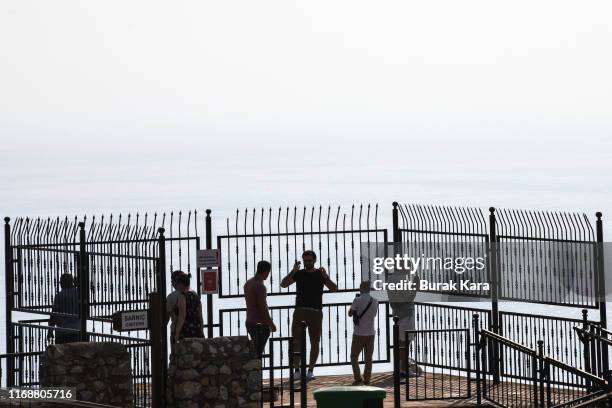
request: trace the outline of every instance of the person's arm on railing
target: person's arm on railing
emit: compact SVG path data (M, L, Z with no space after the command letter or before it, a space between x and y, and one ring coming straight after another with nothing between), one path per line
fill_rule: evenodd
M325 269L326 268L320 267L320 271L324 280L324 285L328 288L330 292L337 292L338 290L337 284L331 280Z
M290 286L291 284L295 283L295 279L294 278L295 274L299 271L300 264L299 260L294 263L293 269L289 272L289 274L285 276L282 280L280 285L282 288L286 288Z

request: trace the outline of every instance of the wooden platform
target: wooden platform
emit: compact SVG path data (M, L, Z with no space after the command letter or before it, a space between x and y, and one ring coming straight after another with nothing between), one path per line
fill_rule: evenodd
M409 379L409 389L410 401L406 401L406 383L401 384L401 407L425 408L460 407L476 407L476 385L474 381L470 385L471 398L460 398L468 395L468 383L465 377L427 373L420 377ZM496 392L503 392L503 396L510 405L517 407L529 407L533 405L533 388L528 384L504 383L499 386L490 390L491 395L496 395ZM351 385L353 381L352 375L335 375L331 376L317 376L315 380L309 382L307 387L308 397L308 407L316 407L316 402L313 395L314 391L323 388L342 385ZM382 388L388 392L383 407L393 408L393 378L392 373L373 374L370 385ZM553 401L567 401L576 397L573 392L571 396L567 390L553 389L551 394ZM288 380L283 379L283 392L275 403L275 406L289 406ZM300 392L295 392L295 406L299 408ZM489 407L496 406L484 399L481 406ZM275 385L279 385L280 379L277 379ZM430 398L447 398L443 400ZM264 403L265 408L270 403Z
M438 394L431 396L458 396L467 395L467 382L464 378L427 374L419 379L419 385L427 381L427 387L429 391L436 389ZM437 400L405 401L405 384L401 386L402 407L428 408L439 407L476 407L476 394L474 386L472 399L450 399L442 401ZM316 407L316 402L313 395L314 391L323 388L342 385L351 385L353 381L352 375L317 376L315 380L308 382L308 407ZM393 378L392 373L373 374L370 385L387 390L387 396L384 402L384 408L393 408ZM411 379L410 394L413 398L425 398L423 386L418 387L415 379ZM284 379L283 384L284 392L275 403L275 406L289 406L289 394L286 390L289 383ZM295 393L295 405L299 406L300 393ZM483 400L483 406L488 406ZM277 387L280 380L276 380ZM263 406L269 406L268 402Z

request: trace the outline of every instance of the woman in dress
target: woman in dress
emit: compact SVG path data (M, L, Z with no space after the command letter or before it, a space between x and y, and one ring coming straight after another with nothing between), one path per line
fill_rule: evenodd
M175 308L175 312L177 317L176 323L172 339L172 343L182 339L196 337L200 338L204 337L203 332L203 325L202 308L200 298L198 294L190 289L190 281L191 275L177 270L172 277L173 285L179 293Z

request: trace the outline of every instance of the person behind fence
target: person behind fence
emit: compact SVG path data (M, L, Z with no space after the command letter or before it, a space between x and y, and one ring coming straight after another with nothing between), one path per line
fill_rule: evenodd
M417 291L415 290L388 290L389 304L392 310L393 315L398 317L400 356L400 376L405 377L419 377L423 372L413 359L407 357L407 350L409 350L414 337L413 333L406 334L406 331L411 331L415 330L415 308L414 301ZM392 282L396 280L405 278L403 274L396 273L388 276L387 281ZM420 280L418 274L413 274L411 280L417 287Z
M204 338L203 327L202 307L200 298L198 294L190 289L190 283L191 275L181 271L175 271L172 275L172 284L178 293L176 299L176 303L173 309L173 314L175 314L176 322L174 329L171 333L171 343L174 344L179 340L185 338Z
M74 280L71 274L66 273L61 275L60 280L60 286L61 290L55 295L53 302L52 312L48 323L50 327L57 327L55 338L55 344L60 344L80 341L80 333L74 330L81 330L81 320L79 317L79 290L74 284ZM53 330L49 330L47 336L48 341L53 338ZM71 329L70 331L60 329Z
M352 317L354 326L350 356L354 377L353 385L369 385L371 376L375 334L375 319L378 312L378 301L370 295L370 281L365 281L360 284L360 292L353 301L348 313L349 317ZM362 352L364 353L364 360L365 364L362 378L359 363L359 357Z
M271 332L276 332L276 327L270 316L267 300L267 289L263 282L268 278L271 270L271 265L269 261L262 260L257 263L255 276L249 279L244 285L244 291L246 307L246 320L245 324L251 340L255 341L257 346L258 354L262 354ZM258 333L257 324L262 324Z
M315 268L316 254L313 250L307 250L301 255L304 263L304 269L300 269L300 262L296 260L292 270L281 282L281 287L286 288L296 282L296 300L292 323L293 348L296 352L300 350L301 321L305 321L310 341L310 354L307 379L312 381L315 377L313 373L314 367L318 358L323 316L322 309L322 298L324 286L332 292L337 291L337 285L332 281L324 268ZM296 353L293 357L295 367L299 367L300 359ZM296 368L294 379L300 378L300 369Z
M171 321L170 330L171 336L173 336L176 326L177 314L174 312L178 311L177 307L178 298L181 293L175 286L176 282L176 278L184 272L178 270L174 270L171 275L171 282L173 289L171 293L167 295L166 300L166 316L165 314L166 324Z

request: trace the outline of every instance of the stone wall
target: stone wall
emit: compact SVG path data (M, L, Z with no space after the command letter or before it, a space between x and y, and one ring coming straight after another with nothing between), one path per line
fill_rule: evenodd
M247 337L239 337L221 337L210 339L183 339L175 346L170 358L169 375L169 385L170 389L167 394L170 400L170 406L178 408L193 408L198 407L207 408L260 407L261 363Z
M123 344L108 342L101 342L99 343L71 343L48 346L40 361L40 377L41 385L47 387L75 387L77 391L77 399L79 400L111 405L121 407L133 407L132 375L130 354Z

